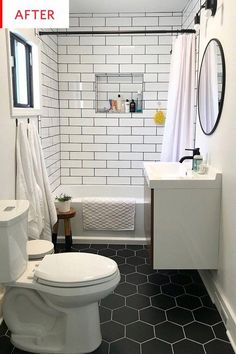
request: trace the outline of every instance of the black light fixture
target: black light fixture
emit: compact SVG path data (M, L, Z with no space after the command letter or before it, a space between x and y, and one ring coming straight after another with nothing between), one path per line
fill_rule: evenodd
M194 18L194 28L197 32L200 28L200 13L203 8L205 9L205 15L206 17L210 17L215 15L217 10L217 0L206 0L204 4L201 6L199 10L196 14Z
M194 18L194 29L197 31L199 31L200 27L200 13L197 13Z
M216 14L217 8L217 0L206 0L205 5L205 7L206 13L205 13L207 17L214 16Z

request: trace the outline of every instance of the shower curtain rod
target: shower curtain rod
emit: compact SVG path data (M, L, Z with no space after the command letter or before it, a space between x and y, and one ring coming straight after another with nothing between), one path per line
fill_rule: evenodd
M39 31L39 35L41 36L46 35L96 35L125 34L176 34L191 33L195 33L197 32L193 29L182 29L178 30L132 30L102 31L57 31L59 32L53 31Z

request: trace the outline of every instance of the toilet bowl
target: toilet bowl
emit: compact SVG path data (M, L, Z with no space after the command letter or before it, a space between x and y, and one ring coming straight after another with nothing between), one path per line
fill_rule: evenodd
M3 211L7 208L0 203L0 283L4 283L6 290L3 306L3 317L11 333L11 341L17 348L27 351L37 353L79 354L92 352L101 344L101 337L98 302L112 292L119 283L120 275L116 262L103 256L86 253L71 253L51 254L49 243L46 254L43 259L28 260L26 250L27 239L25 234L27 226L26 220L28 207L27 201L23 201L15 206L16 210L6 216ZM3 252L3 245L5 249L5 263L2 269L3 262L1 256ZM35 252L34 257L43 256L45 252ZM6 233L10 242L6 242ZM14 232L17 225L18 233ZM12 200L10 206L15 205ZM11 245L16 246L10 250Z

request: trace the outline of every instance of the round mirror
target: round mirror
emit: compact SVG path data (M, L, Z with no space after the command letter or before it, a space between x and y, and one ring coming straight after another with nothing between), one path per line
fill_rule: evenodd
M215 130L219 122L222 111L224 98L225 88L225 62L223 50L221 43L216 39L211 39L208 44L203 55L200 71L198 86L198 111L201 128L206 135L212 134Z

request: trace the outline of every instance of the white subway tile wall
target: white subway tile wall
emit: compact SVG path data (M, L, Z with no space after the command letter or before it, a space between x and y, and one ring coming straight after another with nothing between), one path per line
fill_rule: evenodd
M58 76L58 72L67 72L67 65L65 64L58 65L58 40L57 36L42 36L41 39L42 43L41 52L41 62L42 84L42 111L39 134L40 134L46 165L52 190L55 190L60 184L60 179L61 173L65 175L71 171L65 169L61 170L60 162L61 158L60 153L60 126L59 95ZM69 142L67 136L63 136L63 142ZM61 103L67 105L67 101ZM61 86L62 88L66 88L68 86ZM61 48L62 52L64 50L62 46ZM64 44L64 39L62 39L62 40Z
M160 156L164 126L156 126L152 118L160 100L164 111L166 106L170 65L172 36L168 35L93 35L75 36L58 35L59 88L61 148L61 184L129 184L140 185L144 183L142 166L144 161L158 161ZM152 29L180 29L182 24L182 13L163 13L113 14L89 14L71 15L70 30L79 30ZM111 77L100 83L99 92L100 100L117 99L117 91L121 91L121 99L132 98L131 91L143 89L143 113L96 113L96 84L95 75L101 73L132 74L136 73L141 74L136 83L132 80L132 86L129 80L124 76L119 83ZM140 85L140 76L143 81Z

